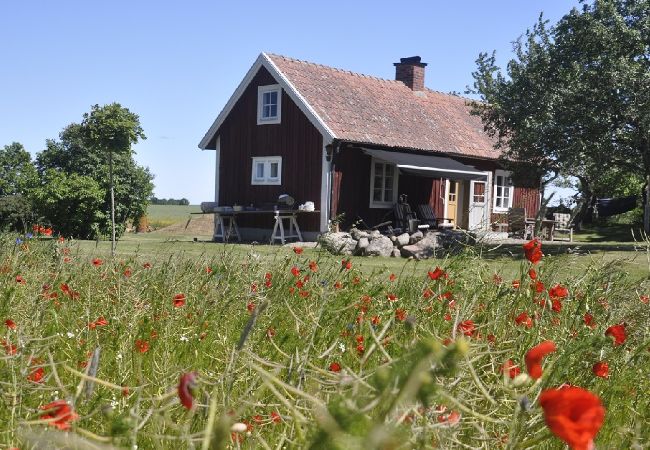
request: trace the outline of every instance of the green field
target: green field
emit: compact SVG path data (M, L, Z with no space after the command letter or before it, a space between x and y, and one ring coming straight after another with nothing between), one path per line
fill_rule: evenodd
M200 212L201 210L199 205L190 205L186 206L180 205L149 205L147 209L147 215L149 226L154 229L158 229L181 222L187 221L190 213L196 212Z
M596 448L645 448L650 441L650 318L647 247L606 252L594 245L594 253L544 245L545 257L534 267L523 257L521 245L468 248L460 254L437 260L413 261L385 258L351 258L350 268L318 248L297 253L287 246L218 244L156 233L126 237L119 241L117 258L110 260L108 242L32 240L16 243L14 235L0 238L0 317L5 324L1 340L6 354L0 357L0 386L4 403L0 411L0 448L165 448L333 448L337 449L486 448L565 448L545 424L539 393L568 383L596 394L606 411L602 428L595 438ZM558 349L544 359L541 379L530 380L524 358L529 349L551 339ZM627 339L617 346L604 333L609 326L625 323ZM190 390L178 381L187 373L197 372L196 385ZM609 364L608 378L595 376L592 367L598 362ZM516 323L522 313L530 314L531 327ZM500 370L509 359L521 374L511 378L516 369ZM553 298L557 284L567 287L567 293ZM596 324L586 326L585 313L592 315ZM55 401L61 402L50 412L43 409ZM445 275L435 276L438 265ZM528 269L535 268L535 282Z

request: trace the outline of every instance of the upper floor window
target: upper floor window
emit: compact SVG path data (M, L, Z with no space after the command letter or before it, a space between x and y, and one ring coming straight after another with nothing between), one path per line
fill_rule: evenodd
M251 185L281 185L282 157L278 156L271 157L252 157L252 166Z
M501 170L496 170L494 178L494 211L501 212L507 211L508 209L512 207L514 190L511 180L509 172Z
M398 175L397 166L377 160L373 158L371 162L370 208L391 208L397 200Z
M279 85L258 86L258 105L257 124L276 124L281 122L281 105L282 91Z

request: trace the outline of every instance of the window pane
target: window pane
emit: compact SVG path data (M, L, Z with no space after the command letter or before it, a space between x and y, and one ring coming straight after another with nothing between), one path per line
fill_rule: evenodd
M382 201L381 194L382 193L381 189L374 189L373 192L373 201Z
M269 95L269 103L274 104L272 105L277 105L277 97L278 93L277 91L273 91L268 93Z
M272 117L277 117L277 106L276 104L272 104L270 105L270 109L269 116Z
M391 189L386 189L384 193L384 201L388 202L392 202L393 198L393 190Z
M373 189L382 189L382 177L380 176L375 176L374 178Z
M261 179L265 178L264 177L264 163L258 162L256 165L256 178Z
M384 188L387 189L392 189L393 185L393 177L388 177L387 175L384 180Z
M272 162L270 165L270 178L278 178L278 163L276 162Z
M262 117L264 118L266 118L270 117L270 106L266 105L264 106L263 107Z
M388 176L393 176L393 173L394 167L391 165L386 164L385 167L385 175Z
M270 94L269 92L265 92L264 94L263 92L263 105L265 106L270 104L271 103L270 100L271 99Z

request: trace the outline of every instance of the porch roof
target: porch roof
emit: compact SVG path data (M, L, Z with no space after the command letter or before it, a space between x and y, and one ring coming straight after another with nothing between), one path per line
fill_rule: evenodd
M457 180L470 180L487 179L486 173L480 171L472 166L447 157L397 152L393 152L382 150L363 148L364 153L384 161L394 164L402 171L421 176L436 178L447 178Z

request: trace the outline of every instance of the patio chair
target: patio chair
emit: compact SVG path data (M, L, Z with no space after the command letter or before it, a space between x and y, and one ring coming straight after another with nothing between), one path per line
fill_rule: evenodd
M509 208L507 216L509 236L520 237L523 239L534 239L534 222L532 222L527 217L525 208Z
M555 224L554 229L554 233L567 233L569 237L569 242L573 242L573 226L571 218L571 214L567 213L553 213L553 216ZM554 235L552 235L550 240L554 240Z
M416 228L421 230L430 228L428 224L420 224L420 223L416 215L411 209L410 205L406 201L406 196L400 196L400 200L393 206L393 211L395 227L393 231L396 233L403 232L415 231Z
M422 222L434 228L453 228L454 225L451 222L452 219L444 218L437 218L436 214L430 204L420 204L417 208L419 217Z

